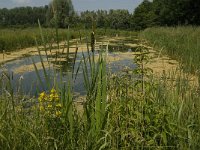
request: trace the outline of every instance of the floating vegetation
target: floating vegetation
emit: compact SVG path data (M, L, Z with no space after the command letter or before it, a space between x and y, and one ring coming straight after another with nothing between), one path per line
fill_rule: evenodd
M112 73L107 65L108 63L109 51L102 50L91 52L88 46L84 52L79 53L76 51L74 59L70 60L71 55L69 49L64 53L58 53L49 57L41 52L38 47L39 55L31 57L32 63L37 81L35 96L31 97L27 97L23 92L26 87L21 86L25 76L20 78L13 86L14 76L2 70L0 78L0 87L1 91L0 102L0 148L7 149L199 149L200 133L199 125L200 127L199 114L200 114L199 85L190 83L189 76L180 69L168 74L164 72L161 77L156 77L152 74L152 70L146 66L151 60L150 54L151 49L144 42L137 46L137 51L134 56L135 68L123 67L123 74ZM81 80L84 81L78 86L84 86L86 92L79 100L79 106L76 102L78 98L75 88L75 84L78 79L78 75L82 76ZM55 69L51 70L51 62L56 65L66 67L66 74L57 80L58 73ZM107 47L109 50L114 48L118 51L125 49L128 51L131 47L119 43L113 47ZM42 41L44 50L48 54L50 50L45 49L46 45ZM15 93L14 87L17 87L17 93ZM28 101L29 107L24 107ZM79 60L76 65L76 60Z

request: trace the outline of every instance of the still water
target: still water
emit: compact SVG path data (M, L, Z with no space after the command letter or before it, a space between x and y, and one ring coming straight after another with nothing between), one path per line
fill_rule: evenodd
M22 93L26 95L32 95L30 96L38 95L39 92L43 91L48 90L47 82L45 78L44 71L44 69L40 68L39 67L38 72L37 74L33 64L33 59L35 64L42 62L38 54L34 56L30 56L11 61L1 65L1 69L0 70L2 86L5 89L8 81L11 83L11 86L15 93L18 92ZM72 85L74 90L77 94L84 95L86 91L84 87L84 80L82 68L80 64L83 55L82 52L78 52L74 67L74 77L78 69L76 80L72 79L72 73L74 61L73 59L69 62L66 61L62 59L62 61L57 60L55 61L49 61L49 65L45 65L45 69L49 79L48 82L50 81L49 86L50 87L54 86L55 84L58 86L63 86L68 84L69 80L71 84ZM129 57L118 60L112 61L107 64L107 72L116 73L118 73L122 71L125 67L127 68L133 69L136 67L133 62L133 59ZM16 74L16 68L22 68L28 66L33 66L31 67L33 68L28 71L22 72L17 72ZM113 51L109 51L108 54L109 57L121 57L119 53L114 53ZM46 56L42 56L43 61L47 63L47 60ZM130 49L127 49L123 54L130 52ZM38 75L39 75L42 82L43 83L39 82L39 80ZM7 74L9 78L5 78L5 74ZM96 50L95 54L97 57L98 53ZM89 54L85 53L83 54L86 56ZM58 66L56 67L51 67L53 66Z

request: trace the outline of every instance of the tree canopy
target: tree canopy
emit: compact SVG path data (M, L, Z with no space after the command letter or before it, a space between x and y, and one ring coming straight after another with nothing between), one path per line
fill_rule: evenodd
M38 18L43 26L50 26L48 27L56 26L60 28L65 28L69 25L75 27L79 27L92 28L92 22L96 20L96 26L99 28L125 29L130 30L141 30L149 27L156 26L166 26L189 25L200 25L200 18L199 20L200 12L200 0L144 0L135 10L135 11L130 13L129 11L124 9L112 10L108 10L84 11L80 13L76 13L71 0L53 0L48 6L40 7L21 7L10 9L5 9L7 8L0 9L0 26L8 27L11 26L30 26L37 25Z
M200 1L198 0L154 0L152 1L144 0L142 4L137 7L134 14L134 19L136 23L139 19L140 23L136 24L142 29L151 26L159 25L160 26L166 26L187 25L200 25L200 19L199 21L200 11Z
M56 25L61 28L64 28L69 25L70 21L72 18L74 14L74 8L72 3L71 0L53 0L49 5L49 9L47 15L48 20L50 24L54 26L55 25Z
M48 8L48 6L43 6L45 7L21 7L10 9L5 8L1 9L0 10L0 26L6 26L4 27L15 26L24 26L24 27L28 26L32 26L37 25L38 19L40 20L41 24L46 24L46 15Z

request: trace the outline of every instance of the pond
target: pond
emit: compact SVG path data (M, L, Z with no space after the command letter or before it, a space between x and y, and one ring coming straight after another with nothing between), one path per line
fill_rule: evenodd
M2 74L7 74L12 87L15 93L22 93L26 95L36 96L39 93L48 89L47 83L48 82L51 88L55 83L59 86L68 85L68 79L70 80L74 90L78 95L84 95L86 92L84 86L84 79L82 71L82 67L79 67L80 63L82 59L83 55L87 56L89 54L86 52L78 52L77 57L75 63L72 57L70 61L66 61L66 56L61 54L62 55L56 56L54 55L46 57L46 55L41 55L41 57L39 55L29 56L21 58L5 63L1 67L0 71L2 82L2 86L7 84L8 80L2 77ZM114 51L113 48L109 47L110 49L107 55L108 59L107 68L107 72L116 73L116 74L122 71L126 68L133 69L137 66L133 62L133 58L131 55L129 47L124 47L123 52ZM44 70L41 63L41 58L42 58L45 68L47 74L50 80L46 81ZM75 77L76 70L79 68L77 73L76 80L72 81L72 73ZM99 55L99 51L95 51L95 56ZM37 72L34 67L33 60L37 67ZM39 82L39 75L41 79L41 82ZM73 68L75 70L73 74L72 72ZM72 67L74 63L74 68ZM74 54L72 53L70 56Z

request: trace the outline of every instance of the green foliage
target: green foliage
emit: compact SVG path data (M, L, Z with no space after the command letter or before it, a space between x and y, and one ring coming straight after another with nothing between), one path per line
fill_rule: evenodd
M40 7L22 7L10 9L5 9L7 8L0 9L0 27L18 27L22 28L27 27L31 27L37 25L37 20L39 19L42 25L48 27L52 27L67 28L68 24L71 27L85 28L90 29L92 26L92 22L96 20L97 27L106 29L108 28L114 29L137 30L142 30L149 27L156 26L161 26L192 25L199 25L200 23L198 18L200 14L200 2L196 0L152 0L144 0L131 14L128 10L122 9L114 10L112 9L108 11L106 10L88 11L84 11L79 14L74 11L73 5L71 0L53 0L48 6Z
M200 61L200 55L199 51L200 47L199 43L200 39L199 40L200 28L198 27L186 27L168 28L164 27L166 28L153 28L147 29L143 32L141 34L142 37L153 43L160 48L163 48L165 53L169 54L172 58L176 59L183 63L183 67L187 72L198 73Z
M132 23L132 27L133 25L134 29L139 30L144 29L153 25L154 14L153 11L153 3L148 1L149 0L144 0L135 10L133 16Z
M49 5L48 14L47 12L48 21L51 26L62 28L66 28L70 23L74 14L74 10L73 5L71 1L72 0L53 0Z
M14 95L10 76L3 72L0 78L0 87L1 91L0 100L0 149L6 150L11 149L110 149L199 149L200 135L200 113L199 86L191 84L187 76L178 76L183 73L181 71L170 75L163 74L162 78L154 78L144 67L149 58L148 55L148 48L142 43L138 48L139 53L135 58L138 65L136 70L137 74L129 72L123 73L119 75L109 74L106 69L106 59L107 53L101 52L96 56L88 50L87 54L82 53L83 58L80 64L82 68L87 94L80 113L74 100L74 93L71 82L74 78L69 71L67 77L69 80L67 87L64 83L59 89L56 82L54 88L40 94L40 96L24 100L25 95ZM46 50L43 30L40 27L41 42ZM48 75L43 67L44 77ZM70 32L66 32L69 38ZM44 64L42 58L40 63ZM127 35L127 32L121 33ZM47 77L46 80L52 80Z
M178 25L191 24L195 25L199 24L199 20L197 19L197 15L198 17L200 12L199 9L199 1L191 0L175 0L177 1L170 0L164 1L166 0L154 0L153 3L154 7L154 11L157 16L157 23L161 25Z
M5 9L7 8L0 9L0 27L11 27L13 26L22 28L32 26L37 26L37 20L39 19L41 23L41 24L45 25L46 23L46 15L48 7L49 6L45 6L43 7L19 7L11 9Z
M36 45L35 40L36 39L40 38L40 33L38 29L36 28L27 28L25 29L4 29L0 30L0 52L2 52L2 50L9 51L25 48L29 47L34 46ZM59 34L59 37L55 39L55 35L56 35L55 29L46 28L45 30L44 28L44 36L46 40L47 43L56 43L57 39L58 41L62 41L66 40L66 38L67 30L60 29L58 30ZM78 37L78 32L74 31L72 31L70 39L72 39L76 37ZM42 41L38 41L38 45L42 45Z
M35 40L41 37L41 35L38 29L36 28L31 28L21 29L11 28L13 29L7 28L9 29L4 29L0 30L0 51L1 53L4 49L7 53L9 51L16 50L29 47L34 46L36 45ZM49 28L44 28L43 31L43 36L45 39L46 43L50 44L51 46L54 42L55 43L67 40L68 37L66 35L68 34L68 30L66 29L58 29L58 37L56 37L57 32L55 29ZM110 36L114 36L118 34L119 36L137 34L133 32L132 32L117 30L119 31L108 29L106 31L103 29L97 29L96 31L98 35L99 36L103 36L105 35ZM84 39L86 35L89 36L88 35L92 32L88 29L89 30L78 29L80 28L75 28L72 30L70 30L70 34L69 39L79 38L80 36ZM41 40L37 41L38 46L42 45L43 43ZM85 35L81 35L84 33L87 34Z
M200 13L199 8L200 4L199 1L191 0L175 0L177 1L171 0L155 0L151 1L149 0L145 0L135 9L132 20L131 22L134 29L139 30L154 26L161 26L188 25L199 25L200 23L198 19L197 19Z
M108 11L104 10L92 11L86 11L81 13L80 18L80 22L85 25L86 28L91 28L92 26L92 21L95 20L98 28L105 28L105 31L107 28L116 29L130 29L131 21L130 23L131 14L127 11L129 10L121 9L123 10L117 9L119 10L112 10L112 9Z
M78 15L75 11L72 4L71 0L54 0L48 5L50 6L40 7L22 7L10 9L0 9L0 27L16 27L20 28L31 27L36 26L39 18L41 25L46 26L52 27L66 28L69 24L71 28L72 27L84 27L88 29L92 28L92 21L96 21L97 23L97 27L100 28L105 28L105 31L107 28L116 29L130 29L131 27L131 15L128 10L113 10L105 11L107 10L89 11L85 11ZM32 16L34 17L30 17L30 15Z

